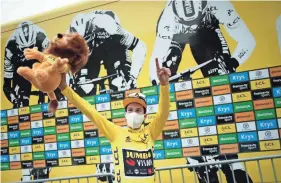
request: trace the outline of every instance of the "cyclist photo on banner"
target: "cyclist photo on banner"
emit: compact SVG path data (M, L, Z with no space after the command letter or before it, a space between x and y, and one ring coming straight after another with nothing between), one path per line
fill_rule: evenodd
M100 93L109 93L115 91L122 91L135 88L137 87L137 79L145 60L146 54L146 46L143 41L140 40L121 26L118 16L113 11L97 10L92 12L83 14L82 12L78 14L73 18L68 32L77 32L84 37L88 44L90 51L88 62L75 76L68 74L69 85L81 96L91 96ZM101 74L101 68L102 64L106 71L106 75L102 77ZM131 57L130 56L130 51L132 52Z
M234 73L233 72L250 57L256 45L254 37L248 29L246 24L238 14L230 1L216 1L168 0L168 1L157 22L157 34L153 52L150 62L150 80L153 86L159 83L155 72L156 68L153 60L159 57L164 66L171 70L170 82L182 80L189 80L194 72L200 69L203 76L204 77ZM192 68L185 68L183 72L179 72L178 69L181 62L189 62L181 56L187 44L189 44L192 55L199 66ZM238 159L238 155L217 155L219 156L188 157L188 164L192 164L200 162L205 162L232 159ZM251 182L251 179L244 170L242 163L237 163L233 166L235 176L237 183L242 183L246 182L246 176ZM223 27L226 31L237 43L235 50L231 53L227 42L222 32L221 27ZM217 171L217 167L208 167L208 174L212 183L218 183ZM196 168L197 177L200 183L207 183L207 173L201 168ZM229 165L224 165L221 169L227 178L228 183L232 183L232 176Z
M38 101L34 104L41 104L47 102L45 99L46 94L40 91L36 90L32 90L32 86L31 83L17 73L17 69L22 66L30 67L31 68L34 63L40 61L34 60L27 60L24 55L24 49L29 48L37 47L39 51L44 51L48 46L50 42L47 36L45 31L37 25L34 24L30 21L24 21L19 24L12 35L8 40L6 44L5 50L4 61L4 79L3 90L6 97L13 105L13 108L26 107L24 106L35 105L30 103L30 97L33 95L38 97ZM58 99L62 99L63 96L58 89L55 92Z
M236 11L231 2L227 1L204 1L198 0L194 1L190 0L168 0L168 1L157 22L157 31L156 40L154 44L154 48L150 62L150 80L153 85L158 83L153 62L155 58L159 58L164 67L170 68L171 72L171 76L170 81L188 80L195 71L200 69L204 77L216 75L228 74L233 72L250 57L256 45L255 39L245 23ZM181 57L187 44L190 46L190 50L194 59L198 65L194 68L184 68L184 72L179 72L178 68L182 62L191 62ZM230 52L228 44L222 32L222 27L237 44L234 51Z

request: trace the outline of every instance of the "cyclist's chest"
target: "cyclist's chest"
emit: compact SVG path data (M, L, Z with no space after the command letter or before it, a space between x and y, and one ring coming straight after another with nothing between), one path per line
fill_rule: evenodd
M199 30L203 28L212 29L218 26L218 22L214 15L213 15L208 12L206 12L206 13L198 15L198 16L196 19L188 21L183 20L178 18L177 20L176 18L176 24L175 29L176 35L182 34L189 35L191 36L196 34Z

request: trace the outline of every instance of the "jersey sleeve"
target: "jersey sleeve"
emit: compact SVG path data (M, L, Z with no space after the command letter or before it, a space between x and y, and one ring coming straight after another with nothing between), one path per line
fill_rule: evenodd
M236 58L240 64L244 63L250 56L252 53L256 45L255 39L252 34L248 28L246 24L236 11L234 7L230 1L211 1L211 6L215 7L216 8L212 8L212 12L219 21L224 27L229 35L237 42L237 45L233 53L232 52L232 57Z
M90 119L105 136L107 138L112 142L115 140L115 137L118 132L120 132L121 127L118 126L109 121L105 118L97 111L87 102L83 99L77 94L68 86L62 91L62 94L67 97L67 99L73 103L76 108L77 108Z
M160 97L158 107L158 111L155 118L154 119L148 126L153 140L155 141L161 133L163 129L168 118L170 105L169 90L169 85L164 85L166 86L160 85Z
M9 40L5 48L4 63L4 78L7 78L11 79L13 78L13 74L15 70L15 66L13 62L13 44L15 44L15 42L11 40Z
M42 52L43 51L49 46L50 42L50 41L47 36L45 32L42 30L40 30L37 34L37 38L36 45L38 48L38 50Z

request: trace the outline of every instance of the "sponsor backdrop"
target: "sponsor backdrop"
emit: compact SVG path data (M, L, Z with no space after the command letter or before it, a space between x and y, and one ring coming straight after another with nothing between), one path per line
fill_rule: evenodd
M154 151L156 167L187 164L186 157L211 156L230 154L239 154L239 158L277 154L280 154L281 122L281 66L281 57L277 39L276 25L276 19L281 13L281 2L232 2L234 6L246 23L256 40L256 47L249 59L242 65L238 67L237 72L227 75L215 76L202 78L202 74L199 70L192 75L192 80L170 83L170 114L164 130L155 143ZM110 142L101 134L92 122L70 103L66 100L60 100L59 109L56 113L47 113L47 104L38 104L38 97L34 96L30 97L28 106L20 107L13 107L12 103L7 99L2 89L1 101L1 170L3 182L18 181L24 178L24 169L31 169L53 167L47 176L52 177L70 176L94 173L96 172L95 164L108 162L112 161ZM152 86L149 80L149 59L152 54L157 20L167 2L115 2L104 5L100 2L88 2L75 7L69 7L63 11L57 11L44 16L33 17L31 20L44 30L49 38L54 37L57 32L65 32L75 14L60 16L67 13L92 7L84 12L89 12L97 9L112 10L117 14L123 27L132 33L146 44L147 49L145 62L137 80L137 89L88 96L83 97L104 116L117 125L126 126L122 99L132 92L143 92L147 97L147 123L153 119L158 108L159 90L158 86ZM1 51L3 54L7 42L19 22L2 27ZM183 60L179 67L179 72L197 65L190 51L186 48L183 54ZM262 162L264 181L273 181L273 173L266 170L270 165ZM228 36L226 31L221 29L232 51L237 43ZM248 166L249 175L255 181L259 181L257 170ZM186 169L184 173L186 179L192 180L193 173ZM1 57L1 81L3 82L4 53ZM180 181L180 171L173 171L174 179ZM99 77L106 75L106 71L102 67ZM280 171L281 161L276 162L277 172ZM164 181L166 175L162 174Z

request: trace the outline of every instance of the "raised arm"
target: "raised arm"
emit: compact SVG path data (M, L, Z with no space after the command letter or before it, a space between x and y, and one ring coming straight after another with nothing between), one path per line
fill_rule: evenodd
M97 111L86 101L82 98L68 86L67 85L65 79L66 81L66 75L62 73L62 80L59 86L59 88L62 92L63 95L66 96L69 101L84 114L90 119L105 136L107 138L112 142L115 138L116 133L117 133L119 129L119 132L121 127L118 126L109 121L104 117ZM67 62L66 59L61 59L62 62Z
M158 107L158 111L155 118L149 125L149 127L153 141L154 139L155 141L162 131L168 118L170 105L169 90L169 77L171 74L170 70L167 68L163 68L165 67L160 68L159 63L157 58L156 60L156 70L158 78L160 82L160 97Z

